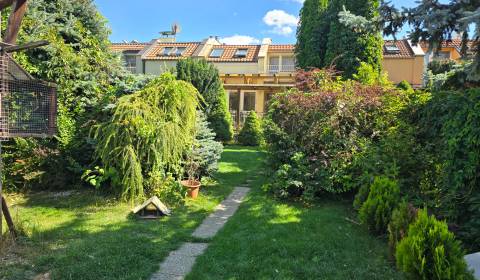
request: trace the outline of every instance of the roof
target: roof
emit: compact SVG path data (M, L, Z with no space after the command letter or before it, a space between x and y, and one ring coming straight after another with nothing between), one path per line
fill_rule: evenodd
M110 45L110 49L113 51L121 52L126 51L140 51L144 49L145 47L149 45L149 43L113 43Z
M462 43L462 39L458 38L457 38L450 40L446 40L442 42L441 47L442 48L454 48L459 52L461 52ZM419 42L419 44L425 52L429 50L429 42L423 41L421 42ZM467 43L467 47L470 52L473 48L474 42L473 40L469 40Z
M286 44L282 45L270 45L268 50L271 52L293 52L295 48L295 45L293 44Z
M410 58L414 56L415 54L410 45L408 41L409 40L404 39L402 40L385 40L384 43L383 56L386 58ZM399 50L398 52L394 53L390 53L386 51L386 47L390 45L395 45Z
M193 55L193 54L200 44L199 42L172 43L156 42L152 47L147 50L143 57L150 60L176 60L180 57L189 57ZM180 47L186 47L185 51L183 52L181 56L166 56L162 55L163 50L167 47L171 47L175 48Z
M224 49L223 54L218 58L207 57L207 60L213 62L258 62L258 54L260 50L261 45L217 45L212 48L217 49ZM247 56L240 58L235 57L235 54L238 49L247 49Z
M142 204L143 205L138 206L133 209L133 213L136 214L140 211L145 208L149 205L152 204L161 212L165 215L167 215L167 216L171 214L171 211L161 202L157 196L153 196Z

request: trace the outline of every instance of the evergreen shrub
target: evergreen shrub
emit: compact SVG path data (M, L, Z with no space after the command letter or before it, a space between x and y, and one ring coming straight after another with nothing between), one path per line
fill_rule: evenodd
M259 146L263 141L263 134L262 130L261 123L255 111L250 111L240 132L238 136L238 142L243 145L248 146Z
M467 266L464 259L465 252L463 250L459 241L455 239L454 234L448 230L447 224L443 221L439 221L433 216L429 216L426 210L420 210L417 219L409 228L406 237L398 243L396 250L396 259L398 268L407 274L410 279L440 280L441 279L450 280L474 279L471 273L467 270Z
M400 199L400 191L397 182L387 177L381 176L383 177L376 177L370 188L370 191L367 199L359 210L359 214L360 220L368 226L369 230L377 234L382 234L386 232L388 224L389 224L391 219L393 210L397 207Z

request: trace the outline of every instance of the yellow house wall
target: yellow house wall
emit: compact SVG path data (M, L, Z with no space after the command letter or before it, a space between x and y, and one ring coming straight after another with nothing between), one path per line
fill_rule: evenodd
M221 62L223 63L214 62L213 64L215 65L221 74L256 74L259 72L258 69L259 67L257 62L249 63L227 63Z
M410 84L418 86L422 85L422 80L424 68L424 62L423 57L419 56L418 57L405 59L406 58L384 58L383 65L384 71L388 73L389 79L394 83L398 83L404 80L408 81Z
M168 61L146 60L145 63L145 73L148 74L155 75L159 75L167 71L167 70L174 69L176 66L176 61ZM141 65L137 65L137 70L138 68L139 67L144 67ZM142 70L139 72L142 73Z

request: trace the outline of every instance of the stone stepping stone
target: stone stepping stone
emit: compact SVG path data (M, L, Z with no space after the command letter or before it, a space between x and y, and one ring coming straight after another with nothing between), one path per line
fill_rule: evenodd
M466 254L465 259L469 267L469 269L474 270L474 274L475 278L480 280L480 252L478 253L467 255Z
M209 245L205 243L184 243L180 248L170 253L168 257L164 261L161 265L159 271L152 275L151 280L177 280L184 279L187 274L191 271L195 262L196 258L204 252Z
M205 243L187 243L189 242L183 244L180 248L170 253L168 257L164 260L160 266L160 270L151 276L150 280L179 280L184 279L186 275L190 272L194 265L197 257L203 254L209 244ZM233 191L223 202L218 205L213 213L209 215L195 231L191 236L198 238L205 239L214 237L218 231L222 228L229 218L234 215L242 201L249 191L251 189L244 187L236 187Z
M206 218L203 222L194 232L191 236L198 238L203 238L205 239L214 237L219 230L223 227L230 217L234 215L242 201L249 191L251 189L244 187L236 187L230 195L221 203L217 206L215 211Z

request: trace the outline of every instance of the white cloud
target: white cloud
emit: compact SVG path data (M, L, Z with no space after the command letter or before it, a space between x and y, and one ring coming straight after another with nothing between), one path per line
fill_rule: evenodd
M264 23L272 28L270 32L281 35L287 36L291 34L298 25L299 19L293 15L289 14L282 10L271 10L266 13L263 19Z
M227 37L221 38L220 41L221 43L229 45L242 45L259 44L260 42L261 41L253 37L244 35L239 35L237 34L229 37Z
M303 4L305 0L292 0L290 1L296 2L302 4Z

